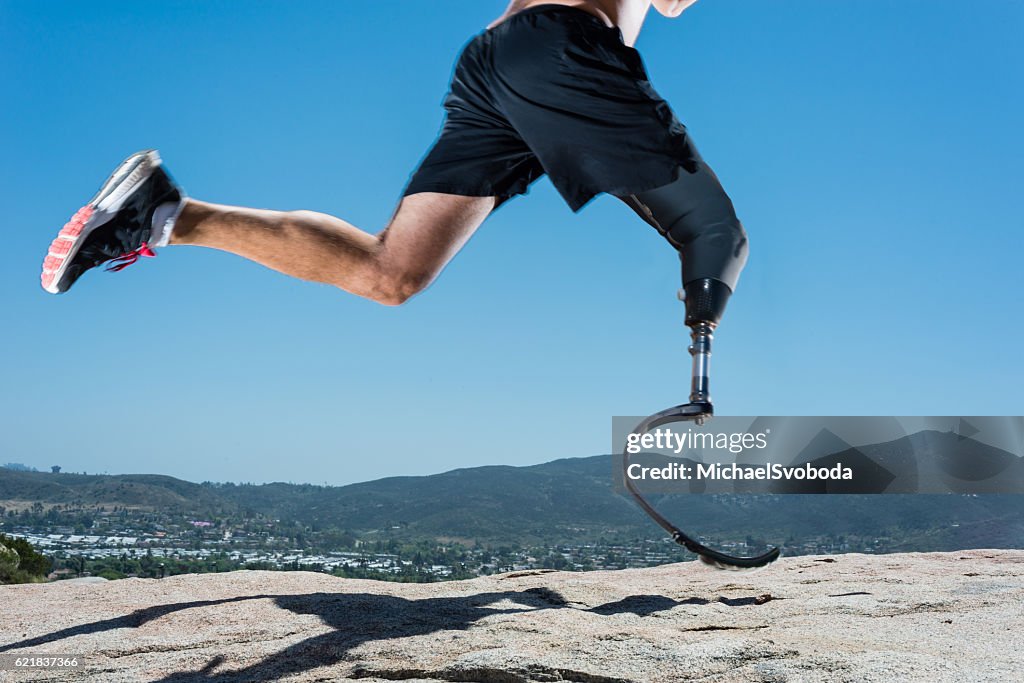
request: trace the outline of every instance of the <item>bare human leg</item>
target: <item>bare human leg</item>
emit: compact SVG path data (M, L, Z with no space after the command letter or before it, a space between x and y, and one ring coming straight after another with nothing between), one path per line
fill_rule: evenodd
M403 198L388 226L376 235L365 232L336 217L311 211L277 211L218 205L189 199L176 223L169 244L203 246L231 252L293 277L333 285L353 294L387 305L399 305L428 286L467 241L496 206L496 197L479 197L423 192Z

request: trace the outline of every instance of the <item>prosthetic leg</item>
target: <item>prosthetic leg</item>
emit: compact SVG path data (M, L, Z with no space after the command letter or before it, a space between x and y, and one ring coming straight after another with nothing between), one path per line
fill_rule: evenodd
M640 217L657 230L679 251L682 264L682 297L686 305L685 323L691 330L692 341L689 350L693 358L693 366L689 410L700 424L714 413L709 390L710 357L714 331L722 318L729 298L734 291L748 254L747 236L735 213L732 203L708 165L699 160L693 170L680 168L675 182L657 189L621 197Z
M661 188L621 197L637 214L656 229L679 251L682 262L683 299L686 306L685 324L692 330L689 352L692 357L691 389L688 402L651 415L634 429L632 433L641 434L669 422L692 421L699 425L714 416L709 386L711 347L713 336L747 259L748 249L746 234L736 216L731 202L710 168L700 160L694 170L680 168L676 181ZM687 535L657 512L642 496L629 477L624 475L625 486L645 511L680 544L696 554L705 563L722 569L749 569L767 566L780 555L776 547L761 556L746 558L729 556L709 548ZM624 449L624 473L629 468L629 454Z

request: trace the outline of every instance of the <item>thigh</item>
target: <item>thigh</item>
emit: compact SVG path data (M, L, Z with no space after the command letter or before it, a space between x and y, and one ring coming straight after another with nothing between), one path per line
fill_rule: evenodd
M430 192L421 192L403 197L387 227L379 236L381 244L377 263L385 270L421 280L424 286L432 280L465 244L499 202L496 197L469 196Z
M490 55L490 35L485 33L478 36L465 47L456 64L448 92L444 100L445 120L439 135L410 178L402 195L409 196L422 193L431 193L499 198L499 203L525 192L531 183L544 174L539 162L496 104L494 96L494 78Z
M560 194L575 212L600 192L623 195L669 184L680 166L692 169L696 163L685 127L651 85L638 51L623 44L619 30L607 27L599 18L574 8L556 7L500 30L494 45L494 61L500 73L496 93L502 111L536 157Z

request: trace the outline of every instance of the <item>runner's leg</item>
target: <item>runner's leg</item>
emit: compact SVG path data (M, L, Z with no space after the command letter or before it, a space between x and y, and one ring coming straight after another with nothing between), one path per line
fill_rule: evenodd
M423 192L404 197L387 227L376 235L365 232L342 220L326 214L308 211L276 211L227 206L189 200L177 221L171 238L170 244L204 246L231 252L293 277L333 285L351 293L388 305L399 305L428 286L468 240L495 207L497 198Z
M733 292L748 258L749 249L747 235L736 214L732 203L713 171L703 160L699 160L693 173L681 168L677 180L663 187L619 197L643 219L658 230L680 253L682 261L683 285L706 278L722 282Z

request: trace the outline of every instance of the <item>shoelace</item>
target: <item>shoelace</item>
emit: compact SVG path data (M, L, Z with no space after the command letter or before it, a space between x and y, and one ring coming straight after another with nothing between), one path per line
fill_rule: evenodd
M149 247L147 243L143 242L138 249L127 253L121 256L111 259L107 262L106 271L111 272L117 272L137 262L140 257L156 257L157 253Z

